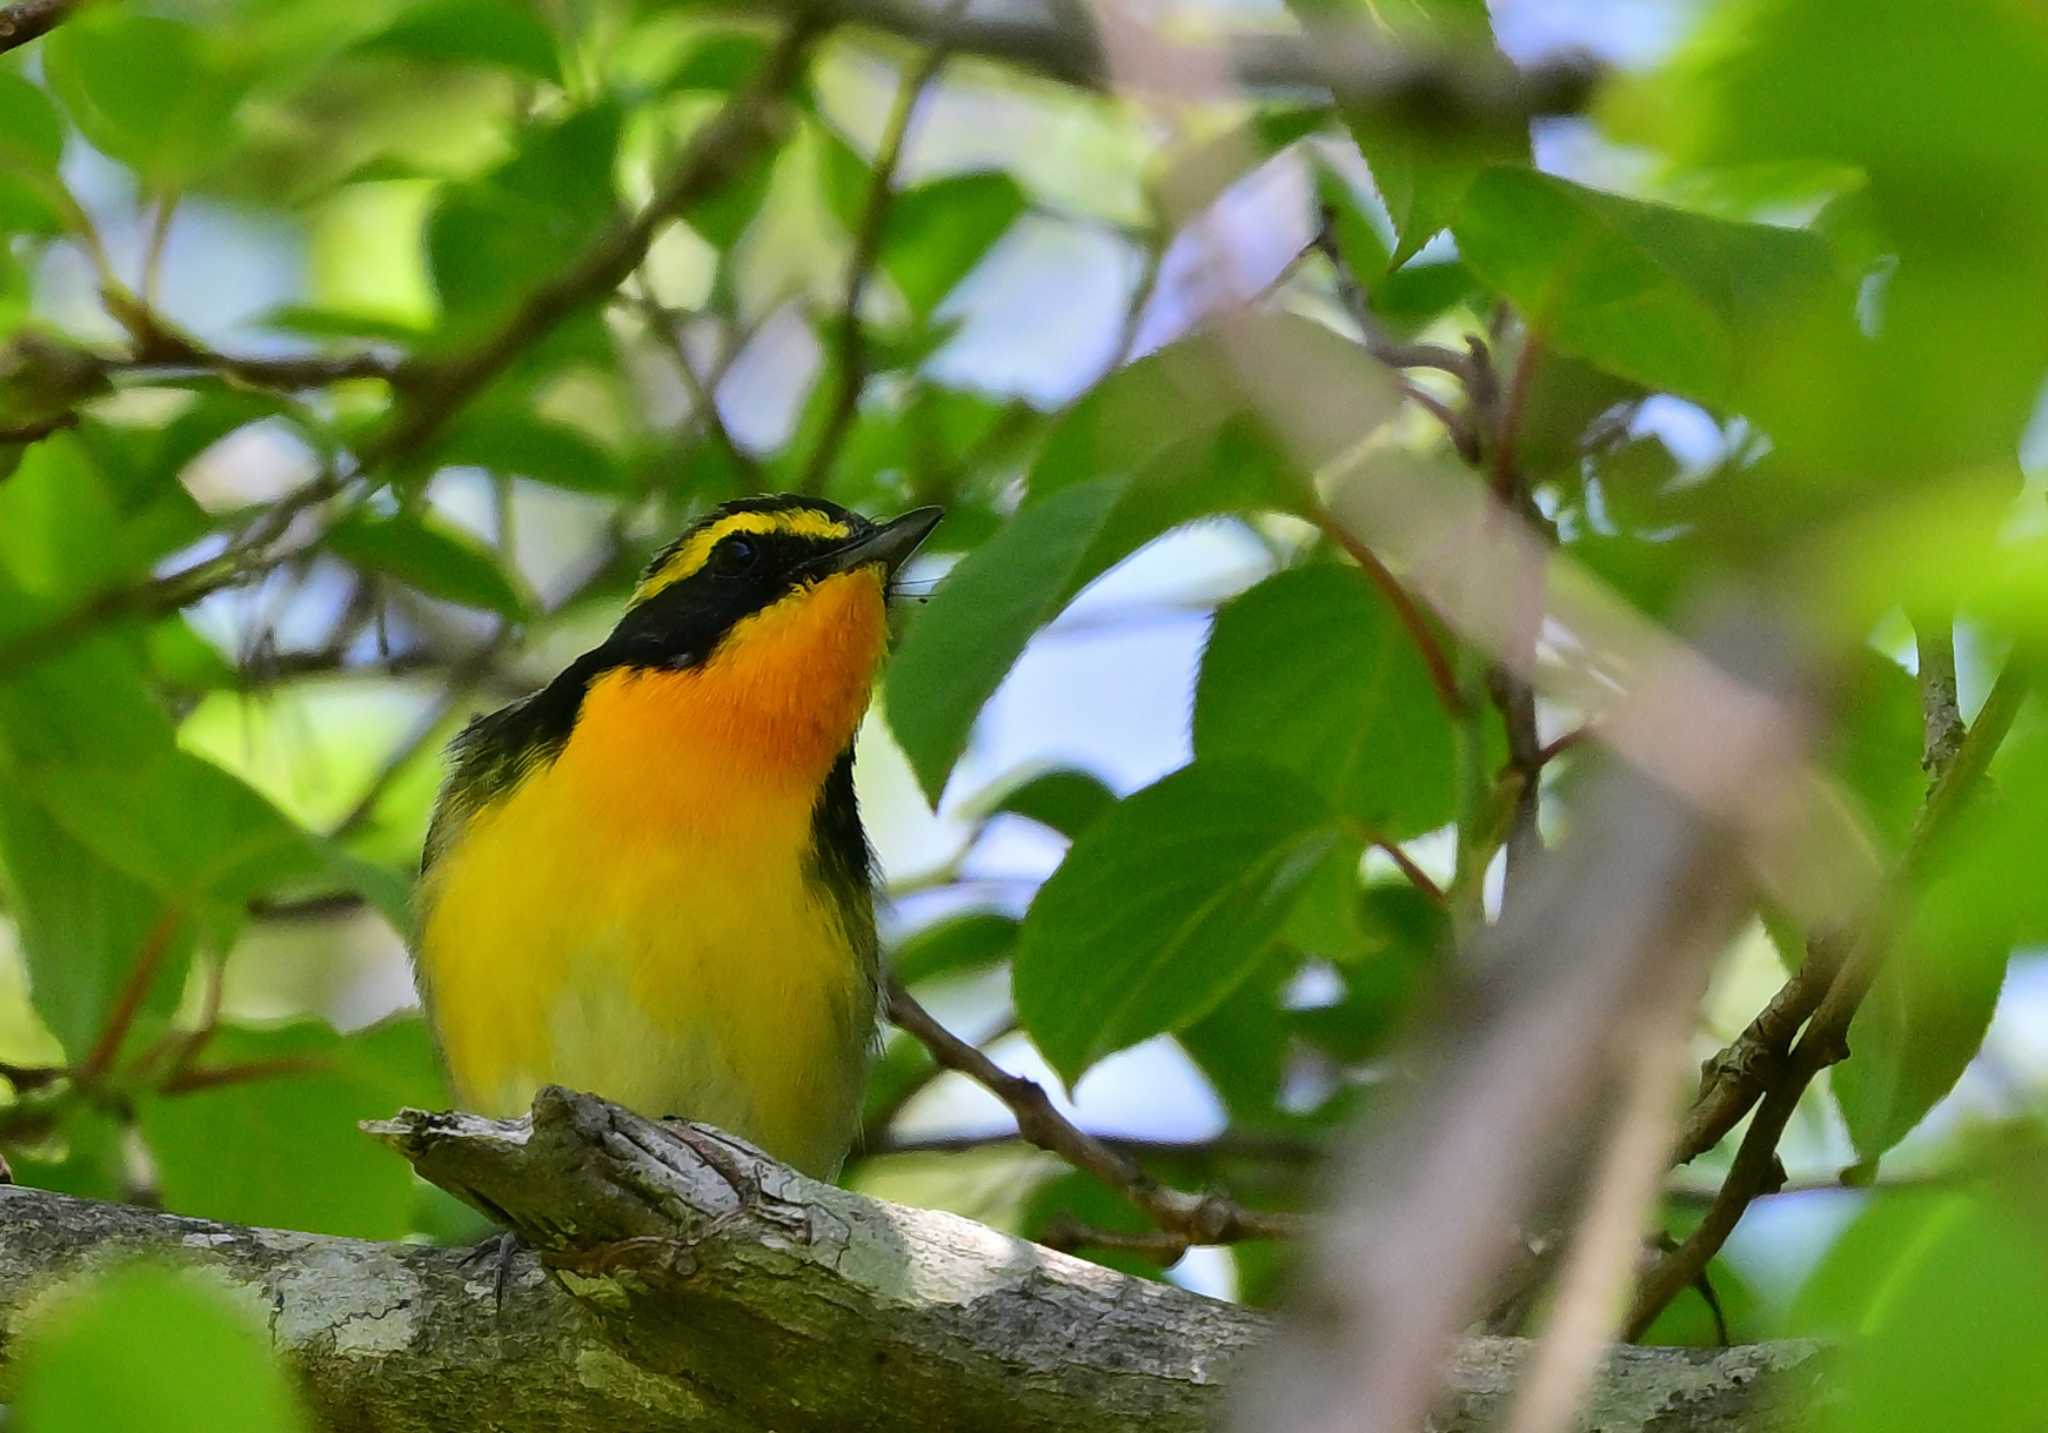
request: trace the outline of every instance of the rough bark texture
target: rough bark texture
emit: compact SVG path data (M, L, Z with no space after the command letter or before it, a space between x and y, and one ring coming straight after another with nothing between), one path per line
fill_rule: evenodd
M884 1203L805 1179L716 1130L648 1121L589 1097L548 1089L521 1121L407 1112L375 1129L432 1180L511 1223L531 1247L517 1256L501 1308L493 1303L494 1263L453 1251L242 1228L18 1188L0 1188L0 1390L11 1346L45 1292L74 1275L140 1254L175 1255L218 1276L270 1329L326 1426L339 1430L579 1430L1197 1429L1215 1419L1234 1362L1270 1328L1264 1316L1047 1251L955 1216ZM1607 1365L1589 1430L1787 1430L1801 1426L1823 1362L1812 1345L1782 1344L1717 1351L1623 1350ZM1463 1347L1442 1429L1481 1428L1496 1414L1526 1346L1516 1340L1478 1340Z

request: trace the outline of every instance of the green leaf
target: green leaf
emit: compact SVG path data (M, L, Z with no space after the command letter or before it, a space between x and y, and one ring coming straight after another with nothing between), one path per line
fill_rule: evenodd
M1258 1121L1272 1118L1282 1086L1289 1036L1280 1001L1280 985L1293 972L1295 961L1270 958L1268 968L1247 979L1204 1016L1181 1029L1175 1039L1207 1079L1233 1120Z
M0 156L14 164L55 175L62 157L64 134L63 122L43 89L16 74L0 72Z
M1932 1428L2021 1430L2035 1426L2048 1392L2048 1372L2038 1355L2038 1330L2048 1318L2048 1267L2033 1254L2045 1232L2029 1194L1995 1185L1936 1193L1889 1193L1869 1201L1862 1216L1837 1240L1797 1298L1793 1328L1823 1336L1840 1349L1839 1398L1828 1399L1816 1426L1831 1433L1917 1433Z
M1129 797L1080 837L1031 905L1013 962L1015 1000L1021 1023L1070 1087L1098 1059L1153 1035L1184 1028L1216 1006L1257 966L1311 872L1338 835L1322 802L1287 773L1258 763L1198 762Z
M494 612L516 621L528 615L530 604L490 550L466 534L432 518L409 513L370 515L358 512L341 521L327 536L326 545L338 556L361 569L390 575L429 595L466 606Z
M599 228L612 220L619 203L612 175L621 126L621 111L616 104L601 104L525 130L520 151L484 179L448 189L428 220L427 239L430 268L445 318L439 341L453 343L501 318L531 289L559 271L567 256L578 252Z
M1956 1083L1980 1048L1996 1006L2006 972L2013 937L1999 915L1972 898L1970 879L1954 884L1937 876L1921 894L1915 915L1881 967L1848 1029L1849 1059L1830 1071L1830 1084L1859 1157L1867 1166L1897 1144Z
M135 169L152 187L178 189L218 166L232 151L235 113L251 76L236 71L222 60L216 35L192 25L115 6L77 15L45 39L42 52L47 79L87 138L108 156Z
M701 90L725 94L737 89L756 73L767 56L769 47L762 35L754 32L721 30L706 34L686 51L660 86L662 91Z
M1100 573L1173 527L1210 516L1294 510L1307 493L1296 467L1226 381L1212 335L1203 333L1111 374L1062 416L1031 470L1028 502L1001 532L958 564L914 623L887 680L889 720L928 797L936 802L966 742L974 718L1036 630ZM1394 411L1392 381L1347 341L1321 325L1288 315L1268 315L1233 336L1256 352L1281 351L1306 365L1343 366L1362 375L1350 419L1360 435Z
M1386 601L1353 569L1320 564L1286 571L1265 580L1220 608L1204 655L1194 703L1194 749L1201 759L1268 758L1322 789L1343 815L1396 839L1430 830L1450 819L1455 803L1454 735L1422 660Z
M955 762L964 750L973 721L1029 639L1101 568L1089 566L1089 557L1130 487L1124 480L1085 483L1024 509L997 536L958 564L913 623L887 674L885 707L890 725L929 799L936 805Z
M15 74L0 72L0 228L26 234L53 234L63 229L59 170L64 138L64 125L44 90Z
M941 918L902 939L890 954L889 965L893 974L907 984L990 967L1007 958L1015 942L1020 923L1015 918L997 911L968 911Z
M429 0L406 9L393 24L364 42L362 48L421 59L487 65L526 74L551 83L558 79L554 37L535 11L499 0Z
M199 757L171 747L149 754L131 753L120 759L40 767L22 773L23 784L67 830L112 865L157 891L162 900L187 909L206 904L237 906L284 883L321 874L327 866L309 836L266 799L235 776Z
M1761 225L1736 223L1606 194L1522 167L1500 166L1485 171L1471 187L1454 227L1464 261L1482 280L1520 307L1530 327L1552 346L1646 385L1719 404L1737 400L1760 338L1831 287L1833 271L1824 246L1809 234Z
M140 1008L166 1014L179 997L193 940L194 925L189 919L170 929L161 925L169 910L164 896L109 865L11 781L0 786L0 882L27 964L35 1008L71 1060L80 1062L93 1047L124 988L154 941L167 937Z
M1357 909L1358 946L1337 952L1336 970L1344 983L1342 998L1331 1004L1289 1012L1289 1028L1336 1061L1353 1064L1381 1056L1412 1014L1419 999L1438 985L1439 972L1451 944L1447 912L1405 882L1383 882L1366 887ZM1315 890L1310 889L1296 915L1315 901Z
M22 1336L11 1415L22 1426L43 1433L109 1433L115 1429L147 1429L154 1433L298 1433L309 1426L300 1414L289 1376L271 1350L258 1307L200 1273L168 1267L143 1265L96 1275L42 1303Z
M261 1075L141 1099L136 1113L168 1207L180 1212L248 1224L368 1238L393 1239L407 1233L414 1204L411 1172L403 1162L379 1150L357 1130L358 1121L386 1116L403 1106L438 1107L445 1101L424 1022L408 1016L342 1038L323 1024L304 1022L273 1028L231 1027L219 1031L206 1045L197 1071L216 1082L236 1073Z
M1117 803L1117 794L1093 774L1074 768L1060 768L1040 773L1003 793L989 808L989 815L1013 814L1035 822L1073 840Z
M572 491L615 496L633 490L634 484L618 458L580 429L541 418L522 406L498 405L473 413L455 426L437 448L437 461L450 466L477 466L503 476L517 476Z
M1001 172L959 174L915 186L892 196L879 261L919 318L927 318L1017 220L1027 206L1023 191L1014 179Z

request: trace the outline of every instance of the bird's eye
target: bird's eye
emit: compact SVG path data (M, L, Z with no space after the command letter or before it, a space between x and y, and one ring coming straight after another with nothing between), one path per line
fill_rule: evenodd
M758 560L759 550L756 544L743 536L732 536L724 539L715 547L707 565L712 575L723 578L739 577L750 570Z

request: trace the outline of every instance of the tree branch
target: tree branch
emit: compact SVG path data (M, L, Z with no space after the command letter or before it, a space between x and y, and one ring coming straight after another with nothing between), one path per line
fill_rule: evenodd
M519 1121L409 1111L373 1129L432 1181L509 1219L525 1243L497 1306L490 1273L464 1251L259 1230L15 1187L0 1188L0 1397L6 1397L21 1337L54 1284L129 1257L177 1257L223 1282L268 1328L324 1428L404 1433L487 1426L502 1433L759 1433L873 1433L910 1427L1025 1433L1091 1433L1140 1427L1170 1433L1214 1426L1236 1364L1271 1329L1267 1316L1030 1245L954 1215L893 1205L811 1181L708 1127L654 1123L589 1097L548 1088ZM1801 1426L1827 1358L1814 1344L1788 1343L1725 1350L1617 1349L1605 1363L1596 1400L1609 1433L1773 1433ZM1528 1349L1521 1340L1477 1339L1460 1348L1441 1429L1454 1433L1489 1427Z
M849 258L839 315L837 381L826 420L802 473L800 492L821 493L854 419L867 377L867 344L859 310L879 257L894 196L894 182L916 112L951 55L943 42L930 49L916 68L903 79L876 153L871 184ZM961 0L954 0L945 13L950 17L965 6Z
M1516 70L1452 52L1412 51L1392 46L1364 26L1320 23L1295 31L1226 32L1199 43L1176 43L1166 65L1187 71L1220 68L1239 84L1253 88L1326 91L1343 104L1442 130L1527 119L1531 116L1580 112L1587 105L1602 71L1579 55ZM1004 61L1064 83L1100 90L1111 88L1109 68L1097 36L1090 27L1065 22L1076 6L1053 6L1041 17L1019 19L970 13L956 16L912 0L772 0L758 8L802 16L819 25L860 25L961 54Z
M1040 1084L1002 1069L981 1050L954 1035L926 1011L900 982L892 980L887 991L888 1019L923 1043L940 1065L963 1074L990 1091L1010 1109L1022 1139L1059 1156L1125 1196L1160 1227L1192 1244L1219 1244L1251 1239L1292 1238L1306 1226L1298 1215L1248 1209L1218 1194L1185 1192L1156 1182L1130 1155L1085 1132L1058 1112Z
M80 0L17 0L0 7L0 54L37 39L63 21L78 4Z
M1806 1029L1766 1092L1720 1190L1692 1234L1648 1274L1639 1290L1627 1324L1628 1337L1638 1336L1670 1300L1700 1276L1754 1199L1779 1180L1777 1144L1806 1089L1822 1070L1848 1056L1847 1029L1892 943L1927 857L1980 781L2028 695L2031 674L2016 660L2004 670L1949 764L1933 787L1876 909L1869 914L1831 977Z
M728 184L756 152L780 133L777 101L795 78L817 28L806 19L792 23L747 86L693 137L685 152L638 213L603 234L557 277L532 292L495 332L454 358L419 372L408 402L390 426L359 455L360 466L368 471L392 456L417 451L433 438L453 414L566 319L618 288L637 269L660 230L690 205Z

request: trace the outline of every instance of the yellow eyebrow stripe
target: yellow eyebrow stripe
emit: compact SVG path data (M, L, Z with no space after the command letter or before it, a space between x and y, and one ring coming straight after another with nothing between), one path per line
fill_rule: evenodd
M661 567L643 580L630 601L635 606L670 586L699 572L720 540L734 533L779 534L827 540L844 540L854 535L848 524L812 509L793 509L781 511L736 513L720 520L691 537Z

